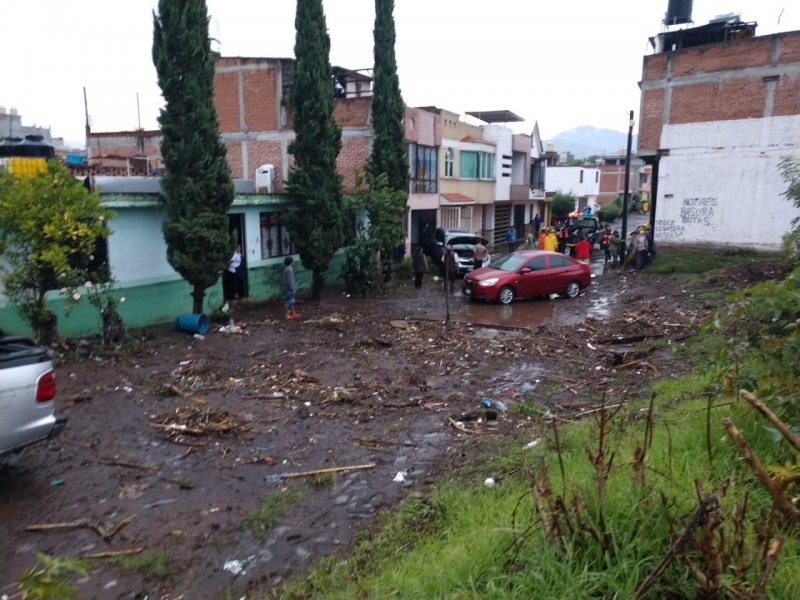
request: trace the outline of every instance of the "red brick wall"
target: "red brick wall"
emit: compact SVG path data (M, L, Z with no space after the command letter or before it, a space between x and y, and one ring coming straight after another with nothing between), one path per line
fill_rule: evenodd
M244 71L243 76L243 87L245 114L245 126L248 131L273 131L278 129L278 122L276 106L275 75L274 70L259 70L257 71Z
M781 34L777 35L779 46L779 50L778 63L783 64L788 64L800 62L800 36L794 33L790 33L788 34Z
M234 143L225 143L227 159L231 172L233 178L242 178L242 152L241 143L232 142Z
M342 138L342 149L337 159L337 171L343 175L343 187L345 191L355 189L355 172L364 170L368 156L368 138L364 136Z
M639 149L646 153L658 149L662 126L661 122L667 87L671 88L668 122L672 124L755 118L764 117L771 76L777 77L772 114L776 116L800 115L800 76L780 73L780 65L795 65L800 62L800 31L755 38L745 39L646 56L643 65L643 87L639 133ZM703 80L693 84L691 80L673 81L698 75L707 75ZM661 89L647 89L651 83L663 84ZM670 56L672 60L671 79L667 79ZM757 72L746 73L742 70L760 67ZM776 49L778 58L776 63L771 60Z
M358 98L343 98L337 100L334 109L334 118L337 124L342 128L349 127L365 127L370 126L370 115L371 97L360 97Z
M777 84L773 112L774 116L782 116L797 115L800 111L800 76L796 75L782 75ZM800 62L800 57L797 58Z
M642 101L638 145L641 148L654 150L658 148L659 144L662 125L661 124L664 102L665 90L661 89L655 89L651 90L645 90L642 95Z
M761 38L754 38L690 48L678 51L673 54L672 77L681 77L703 73L711 73L766 65L770 64L772 45L772 35Z
M670 123L675 124L762 117L766 98L766 86L761 77L744 79L728 80L717 83L686 86L676 86L672 91L669 119Z
M648 56L645 57L643 67L643 81L655 81L663 79L666 77L668 61L668 53L661 53Z
M220 129L221 133L231 133L240 131L239 99L238 88L238 78L237 73L216 73L214 81L214 102L219 121Z

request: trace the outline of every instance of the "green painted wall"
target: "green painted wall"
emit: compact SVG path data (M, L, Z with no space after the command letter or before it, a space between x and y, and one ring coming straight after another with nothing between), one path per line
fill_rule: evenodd
M118 309L127 328L138 328L160 323L171 322L179 315L190 313L192 307L191 288L182 278L156 279L118 287L115 292L115 298L124 298ZM101 324L99 313L85 298L86 289L79 289L83 297L73 307L68 315L64 315L65 299L57 292L52 292L48 298L48 304L58 317L58 332L65 337L99 335ZM281 298L283 294L282 276L284 256L272 260L266 265L262 265L248 270L249 300L265 300ZM0 327L6 334L31 335L30 329L4 297L0 297ZM311 272L303 268L296 255L294 265L298 289L301 295L311 288ZM212 312L222 305L222 287L219 281L216 286L207 289L205 301L206 312ZM344 251L339 251L332 260L326 279L328 284L334 284L339 278L344 258Z

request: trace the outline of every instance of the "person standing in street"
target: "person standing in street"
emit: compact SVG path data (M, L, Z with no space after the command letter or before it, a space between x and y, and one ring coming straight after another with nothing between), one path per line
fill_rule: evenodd
M611 259L611 252L610 248L611 232L609 227L606 227L604 231L601 239L600 246L604 251L605 263L608 263Z
M539 214L537 212L533 220L534 230L534 235L537 239L539 237L540 233L541 226L542 220Z
M513 252L516 248L517 242L516 229L511 225L507 230L505 236L505 240L508 246L508 252Z
M643 227L639 227L637 230L632 242L632 250L634 254L634 266L637 271L642 269L646 265L649 245L647 236Z
M283 279L285 292L285 319L295 319L301 315L295 311L294 305L296 300L295 295L296 288L295 277L292 264L293 264L293 259L291 256L287 256L284 261Z
M241 298L244 292L243 288L244 278L244 272L242 254L242 248L241 244L237 244L234 252L228 262L227 271L225 275L228 282L226 300L237 300Z
M592 249L591 245L588 241L584 235L578 242L575 247L576 258L581 262L588 265L590 261L591 253Z
M481 241L477 241L479 242L474 246L473 255L473 270L477 269L482 267L484 259L487 253L487 249L485 245Z
M621 239L618 231L614 230L610 238L609 243L609 247L612 259L612 264L616 264L619 262L621 263L620 257L621 243Z
M559 242L556 237L554 229L551 226L548 230L547 236L544 241L544 250L548 251L555 252L559 244Z
M567 253L567 245L570 239L570 233L569 228L566 219L562 224L559 230L558 237L558 252L565 254Z
M423 252L422 246L415 249L412 259L412 264L415 278L414 281L416 289L421 289L424 275L427 270L427 260Z

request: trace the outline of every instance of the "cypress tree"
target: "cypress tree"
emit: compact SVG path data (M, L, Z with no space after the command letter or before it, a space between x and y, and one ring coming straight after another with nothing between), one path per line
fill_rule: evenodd
M343 242L343 208L341 192L341 177L336 169L336 160L341 148L341 130L334 121L334 86L329 58L330 44L321 0L298 0L295 23L296 33L294 71L289 96L295 138L289 146L289 151L295 158L287 180L287 192L296 209L287 215L286 224L304 267L312 272L312 297L318 300L330 261Z
M395 46L396 36L393 16L394 0L375 0L374 57L374 83L371 107L374 141L369 167L371 174L375 177L382 173L387 174L389 187L405 193L403 199L404 207L409 187L408 156L403 123L405 108L400 89L395 54Z
M202 313L205 289L215 284L231 250L227 213L235 195L225 148L220 139L219 124L213 101L214 85L214 58L211 51L208 27L209 20L205 0L159 0L158 15L154 14L153 58L165 104L158 117L162 133L161 152L167 172L162 179L162 193L165 204L164 238L167 245L167 259L174 269L192 286L193 313Z

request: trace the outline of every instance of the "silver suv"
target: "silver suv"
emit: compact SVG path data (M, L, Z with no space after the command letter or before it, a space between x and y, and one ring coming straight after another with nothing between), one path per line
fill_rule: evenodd
M468 230L454 229L446 229L440 227L435 230L433 239L428 244L424 250L441 270L444 266L444 253L447 246L451 246L458 257L458 272L462 275L473 270L474 248L479 241L488 246L488 240ZM483 263L485 264L488 258L488 253Z
M30 339L19 337L0 337L0 456L18 451L27 446L59 435L66 424L67 418L57 418L54 413L55 407L56 382L52 363L46 351L35 345Z

